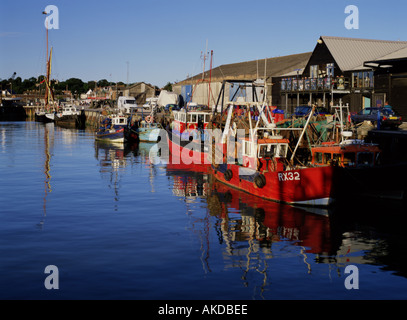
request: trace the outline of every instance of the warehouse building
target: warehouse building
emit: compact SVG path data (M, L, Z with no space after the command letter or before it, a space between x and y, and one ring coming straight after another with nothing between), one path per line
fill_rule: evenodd
M214 106L215 105L224 80L234 81L238 83L240 81L254 81L257 79L266 79L267 92L260 92L266 94L266 98L269 104L273 104L273 99L280 100L280 95L279 90L275 91L274 86L273 79L280 77L293 70L304 68L309 59L311 52L291 55L244 62L224 65L222 65L177 83L173 85L173 91L180 95L184 103L193 102L199 104ZM232 87L232 85L228 84L224 91L229 92L230 99L236 91L236 86Z
M268 104L285 110L287 114L293 113L295 106L315 104L328 108L333 105L337 105L341 101L349 104L351 111L356 112L366 107L383 106L387 102L407 120L407 89L407 42L321 36L312 52L224 65L217 67L173 85L173 89L176 93L180 94L185 102L191 101L199 104L214 105L224 80L245 81L253 81L260 78L265 79L267 84L266 97ZM232 97L235 88L225 88Z

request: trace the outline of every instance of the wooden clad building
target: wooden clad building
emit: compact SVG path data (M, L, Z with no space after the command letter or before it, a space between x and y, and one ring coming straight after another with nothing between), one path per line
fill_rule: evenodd
M366 107L384 106L387 101L406 119L406 108L403 104L403 88L407 84L404 80L405 66L401 60L390 68L386 64L387 59L393 59L407 56L407 42L333 37L321 36L307 64L302 72L295 75L290 74L280 79L280 88L282 96L285 97L285 108L291 112L296 105L316 104L328 107L338 104L340 100L344 103L349 103L351 111L356 112Z

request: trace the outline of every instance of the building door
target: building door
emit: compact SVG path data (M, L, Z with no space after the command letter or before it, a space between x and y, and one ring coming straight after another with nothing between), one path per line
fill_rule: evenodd
M407 103L406 105L407 97L407 89L406 91L407 83L407 75L400 75L392 78L391 97L390 95L389 103L397 113L399 113L402 117L403 121L407 121Z
M181 95L183 99L185 105L189 102L191 102L192 94L192 85L183 85L181 89Z
M383 107L385 103L386 99L386 94L384 93L374 93L373 96L372 107Z
M357 112L361 110L363 106L362 103L362 95L360 94L352 94L351 96L350 111L353 112Z

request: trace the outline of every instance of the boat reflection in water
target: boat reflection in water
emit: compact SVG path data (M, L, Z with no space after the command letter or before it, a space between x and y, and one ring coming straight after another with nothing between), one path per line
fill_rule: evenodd
M281 259L292 258L289 269L291 272L322 273L331 279L336 276L345 278L344 270L349 264L360 265L364 264L383 265L385 270L392 270L401 275L407 276L407 268L404 258L393 254L404 250L402 243L403 232L401 226L405 225L406 216L402 214L404 209L397 204L393 208L388 201L380 203L343 203L330 209L306 207L296 207L259 198L217 182L207 173L205 165L201 168L201 172L191 171L188 167L182 168L182 164L173 165L169 163L167 167L167 175L173 177L173 195L184 199L187 209L187 214L191 216L191 228L194 234L199 236L201 244L201 259L205 272L212 272L217 266L217 250L221 249L224 269L241 269L243 273L242 278L246 286L249 278L256 283L257 288L264 288L268 284L269 267L281 263ZM190 209L192 203L206 203L207 209L205 215L198 215L199 211ZM393 211L383 223L383 213L387 210ZM387 261L392 261L391 265L387 265Z
M47 213L47 198L48 194L52 192L51 181L52 176L51 175L51 167L50 163L52 154L50 149L52 148L54 143L53 138L54 138L53 129L54 129L52 124L45 124L44 127L44 176L45 174L44 183L44 187L43 210L43 215L40 221L37 225L38 229L43 229L44 224ZM51 131L51 136L50 134Z
M304 207L298 208L290 205L259 199L238 190L230 188L218 182L213 182L211 189L211 193L208 199L208 207L211 211L211 214L216 216L221 219L222 230L224 241L229 245L236 241L248 241L257 240L259 247L266 248L270 248L273 242L280 241L290 241L290 245L297 245L302 247L305 252L319 254L328 254L332 253L332 249L330 245L330 227L328 209L319 209L319 211L307 211ZM228 212L240 212L241 219L232 220Z
M95 158L99 160L100 166L100 173L103 180L107 180L109 184L109 188L113 189L114 195L114 211L118 211L119 192L120 186L121 172L123 173L126 166L126 160L124 156L124 143L114 143L95 140Z
M245 279L249 271L256 271L266 278L269 259L273 258L273 243L287 244L290 248L285 254L291 250L293 254L300 254L306 271L310 271L310 265L307 261L307 253L326 255L334 254L335 250L331 245L331 235L329 213L327 209L317 209L320 211L307 211L306 209L262 199L229 187L215 180L207 171L208 166L202 165L200 173L180 164L169 164L167 166L167 175L173 177L173 194L178 197L183 198L187 206L187 214L194 215L194 211L188 208L189 204L199 201L207 204L206 215L199 217L195 216L192 223L192 231L200 237L202 254L201 259L205 272L212 272L210 248L216 252L216 244L211 243L215 233L218 244L221 248L225 268L238 268L244 271L241 279Z

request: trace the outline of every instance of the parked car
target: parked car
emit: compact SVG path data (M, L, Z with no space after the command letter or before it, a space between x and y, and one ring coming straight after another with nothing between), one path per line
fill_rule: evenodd
M294 115L298 117L301 117L309 115L310 111L311 113L312 107L310 106L299 106L298 108L297 106L294 112ZM325 115L330 114L328 110L326 108L322 107L316 107L314 112L314 116L319 115Z
M364 121L370 121L373 123L377 123L379 116L380 111L380 127L391 127L396 128L402 124L402 117L393 110L389 108L384 108L372 107L370 108L365 108L355 114L351 115L351 119L355 124L360 123Z

